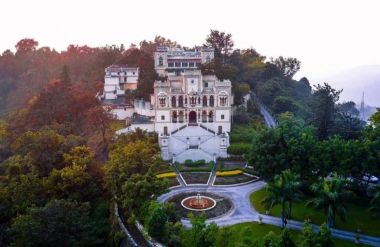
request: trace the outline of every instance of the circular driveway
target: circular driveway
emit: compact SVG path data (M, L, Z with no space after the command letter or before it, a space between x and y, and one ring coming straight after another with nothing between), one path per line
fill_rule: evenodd
M249 198L250 194L266 186L266 182L261 181L251 183L242 185L220 186L214 186L200 185L194 186L178 187L173 189L169 192L160 196L158 199L159 202L164 202L174 196L182 193L195 192L206 192L218 194L228 198L232 201L233 207L228 213L223 215L216 218L210 219L205 222L209 223L213 222L220 226L226 226L244 222L258 221L259 214L251 205ZM185 226L191 226L190 221L183 219L182 222Z

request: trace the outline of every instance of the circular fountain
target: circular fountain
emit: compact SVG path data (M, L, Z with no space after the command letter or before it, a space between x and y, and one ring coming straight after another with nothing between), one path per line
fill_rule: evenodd
M215 207L216 206L216 202L213 198L206 196L201 196L199 192L196 196L191 196L183 199L181 202L182 207L183 207L189 210L196 211L202 211L209 210Z

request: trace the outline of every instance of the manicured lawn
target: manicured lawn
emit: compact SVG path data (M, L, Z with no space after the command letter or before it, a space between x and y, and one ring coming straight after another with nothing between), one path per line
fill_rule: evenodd
M362 233L375 236L380 236L380 219L372 219L368 210L368 203L361 205L350 203L346 219L346 222L342 222L339 217L337 217L335 227L339 229L351 231L355 231L359 228L361 229ZM302 202L298 202L293 204L292 215L292 219L303 221L307 219L310 219L312 223L319 225L326 221L326 217L323 211L314 209L314 208L304 206L307 199L303 199ZM250 196L250 200L253 205L260 213L264 214L266 210L265 209L261 202L266 195L266 190L265 188L256 192L255 192ZM280 216L281 207L277 205L270 210L269 215Z
M184 164L176 164L176 166L180 172L211 172L212 168L213 168L213 164L209 163L206 163L206 164L199 166L193 167L195 166L188 166Z
M257 179L257 178L245 175L246 174L239 174L241 175L229 176L217 176L215 180L214 185L222 185L237 184L252 181Z
M225 171L239 169L244 169L245 165L246 162L242 161L218 161L217 166L217 171Z
M278 227L270 225L263 224L259 224L254 222L250 222L248 223L244 223L230 226L223 229L228 229L231 231L231 235L229 237L228 243L225 244L228 247L238 246L248 240L259 241L261 247L263 243L263 238L268 232L273 231L277 235L281 235L282 229ZM337 247L351 247L360 246L350 241L346 241L338 239L334 239L335 245ZM299 236L300 232L298 231L291 231L291 235L293 239L296 243Z

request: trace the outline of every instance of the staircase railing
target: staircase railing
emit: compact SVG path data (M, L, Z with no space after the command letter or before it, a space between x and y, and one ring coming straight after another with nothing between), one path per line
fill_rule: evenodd
M187 125L184 125L171 132L171 136L172 135L183 129L187 127Z
M211 132L209 133L215 134L215 131L212 130L201 124L200 123L200 127L206 130L207 131Z

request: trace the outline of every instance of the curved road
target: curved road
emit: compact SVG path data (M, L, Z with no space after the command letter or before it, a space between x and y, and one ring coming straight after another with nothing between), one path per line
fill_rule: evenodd
M281 227L281 218L267 215L263 215L257 212L250 202L249 198L251 193L257 191L266 186L266 182L260 181L242 185L230 186L211 186L205 185L183 186L174 188L169 192L160 196L158 199L159 202L164 202L176 195L188 192L207 192L221 195L230 199L233 204L232 210L226 214L219 217L207 220L206 223L215 223L221 227L247 222L258 222L261 215L263 223ZM333 236L344 240L355 241L355 233L336 229L331 229ZM380 238L365 235L361 235L360 241L365 244L380 247ZM303 222L293 220L289 220L287 226L289 228L299 230L303 228ZM185 226L190 227L191 225L190 221L183 219L182 222ZM318 231L319 227L318 225L312 225L314 231Z
M265 107L261 104L259 104L260 112L264 118L265 122L267 126L267 127L271 128L275 128L276 126L276 122L272 115L271 115Z

